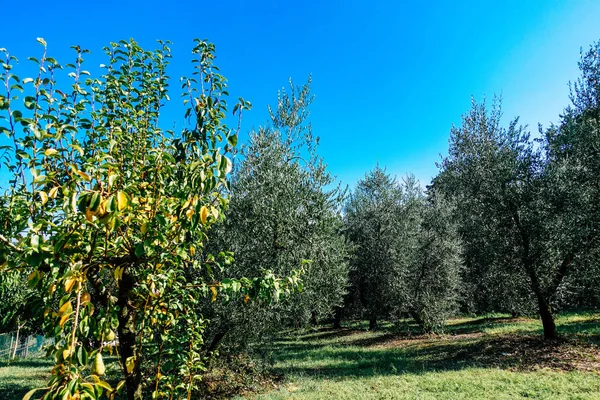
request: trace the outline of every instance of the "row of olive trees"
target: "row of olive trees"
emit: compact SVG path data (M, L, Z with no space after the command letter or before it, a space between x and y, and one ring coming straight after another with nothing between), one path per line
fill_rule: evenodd
M43 331L53 339L54 370L43 399L114 397L122 387L128 399L193 397L200 380L218 354L248 346L285 327L299 328L355 308L376 328L378 319L410 316L426 330L437 330L458 309L528 312L535 304L549 339L556 336L552 307L598 277L593 261L599 247L600 147L600 44L593 47L581 60L582 77L573 87L573 104L536 144L516 121L503 129L498 108L475 103L460 127L452 129L449 154L440 165L440 173L425 193L411 176L399 184L379 167L368 174L348 197L334 182L320 156L308 121L311 83L279 93L277 106L270 109L271 122L253 133L234 161L238 132L225 127L227 86L214 64L214 45L199 40L193 50L195 67L192 77L182 79L189 125L178 132L162 130L159 115L168 95L169 43L150 53L132 41L109 44L104 74L94 79L82 68L86 52L76 47L75 63L62 65L47 55L43 39L44 50L36 77L22 79L12 72L18 60L3 49L0 131L9 138L0 155L9 180L1 199L0 294L17 302L4 323L8 326L40 318ZM116 350L122 380L106 381L103 354ZM16 280L26 275L29 288L20 290ZM234 113L250 107L243 99L234 108Z
M313 137L311 127L307 121L311 101L310 80L304 85L296 88L290 81L290 88L279 93L277 106L270 109L270 123L250 133L249 142L241 148L241 161L236 162L231 182L231 200L223 222L213 231L209 247L217 249L227 248L235 253L235 260L230 269L237 274L253 276L266 269L285 277L299 264L303 265L302 278L302 291L286 299L268 304L207 304L207 315L211 315L212 324L209 330L212 351L216 351L221 344L233 351L252 343L265 342L271 333L279 331L284 327L302 328L313 322L330 317L333 307L341 305L346 290L348 275L348 247L342 233L342 220L340 216L344 192L334 185L334 181L317 152L318 139Z
M375 329L378 318L410 315L428 331L442 328L446 318L456 311L460 295L461 247L456 225L450 219L451 206L439 196L425 195L417 181L409 176L400 186L379 167L367 176L349 197L337 187L317 152L318 139L314 139L308 119L311 101L310 81L305 85L280 92L276 108L270 109L271 121L267 126L251 133L249 142L242 147L241 158L234 168L231 184L231 200L224 221L213 229L207 250L227 248L235 254L235 260L229 270L241 275L254 275L266 268L280 275L287 275L293 266L303 262L302 292L285 300L268 304L206 303L206 315L210 316L211 324L207 331L210 345L207 353L234 351L258 343L283 327L297 328L342 315L344 301L356 296Z
M411 178L400 184L378 167L360 181L346 204L344 215L346 235L353 247L351 262L349 294L346 298L346 311L353 309L366 314L372 328L376 327L378 318L411 316L426 329L441 328L446 317L459 310L466 312L512 311L513 315L537 312L542 321L546 338L558 337L552 311L561 307L598 306L600 297L598 286L600 274L595 261L598 252L600 235L600 43L595 43L582 57L579 64L582 76L571 88L571 104L560 117L560 123L540 132L541 138L533 140L527 131L514 120L506 128L502 126L500 104L495 102L491 109L476 102L462 120L462 125L451 130L449 154L439 165L440 171L424 195ZM344 310L337 310L339 319Z

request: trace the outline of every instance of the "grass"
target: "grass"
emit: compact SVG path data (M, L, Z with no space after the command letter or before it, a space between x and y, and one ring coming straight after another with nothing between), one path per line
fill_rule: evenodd
M278 386L266 379L261 392L246 394L244 398L256 400L383 399L600 399L600 313L579 313L560 314L557 319L561 340L549 343L542 340L542 329L539 320L494 315L483 318L458 318L451 320L444 335L421 335L417 327L408 322L398 329L386 324L378 332L367 332L365 323L359 322L349 324L342 330L323 328L315 329L302 335L287 335L272 345L276 361L274 371L284 378ZM18 400L31 388L44 386L51 364L48 360L28 359L9 363L0 361L0 400Z
M17 358L11 361L4 359L0 360L0 400L21 400L28 391L34 388L40 388L47 387L47 383L50 376L50 371L54 364L50 359L40 358ZM117 372L118 365L116 361L115 357L106 357L105 361L107 369L107 375L104 377L109 380L118 381ZM36 392L37 397L32 397L35 399L42 395L44 391Z
M276 371L285 377L285 381L279 388L259 394L251 394L246 397L258 400L294 399L492 399L600 399L600 313L572 313L559 316L556 320L563 339L553 343L543 342L541 324L535 319L494 316L487 318L461 318L452 320L444 335L436 336L419 335L416 327L407 323L405 327L395 331L388 326L378 332L366 332L363 324L354 324L342 330L336 331L323 328L298 337L287 337L274 344Z
M0 399L5 400L19 400L31 389L37 387L44 387L46 383L52 364L49 360L39 359L17 359L11 362L5 361L0 361Z

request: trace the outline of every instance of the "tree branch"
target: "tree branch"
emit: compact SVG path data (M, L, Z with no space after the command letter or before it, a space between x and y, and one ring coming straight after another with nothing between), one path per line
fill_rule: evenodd
M0 234L0 241L1 241L9 247L16 251L21 253L25 251L24 250L18 247L7 239L4 235Z

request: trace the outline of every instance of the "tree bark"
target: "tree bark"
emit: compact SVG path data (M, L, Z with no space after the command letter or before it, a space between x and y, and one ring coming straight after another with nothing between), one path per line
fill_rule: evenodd
M555 322L549 306L547 302L544 299L538 298L539 313L542 321L544 334L544 338L548 340L553 340L558 338L558 335Z
M534 268L530 263L525 263L525 268L530 278L533 291L538 302L538 307L539 315L542 321L544 334L544 339L556 339L558 336L554 320L547 297L545 296Z
M16 356L17 348L19 344L19 337L21 326L19 323L19 320L17 320L17 329L15 341L15 344L11 358L12 359L14 359Z
M118 330L119 346L119 350L121 361L124 371L127 400L140 400L142 396L141 373L139 365L139 360L136 360L132 372L127 372L127 359L130 357L135 357L136 349L136 340L135 323L134 319L135 311L130 303L130 295L134 285L134 281L132 276L128 274L126 269L119 284L118 297L118 304L120 311L118 315L119 325Z
M558 338L556 327L549 303L544 293L534 268L530 263L526 263L525 268L530 278L533 291L538 302L538 309L539 315L542 321L544 334L544 338L552 340Z
M544 333L544 338L550 340L556 339L558 335L556 327L549 303L548 298L543 290L535 269L535 262L532 256L531 241L530 235L522 225L520 219L517 208L513 206L512 212L513 218L522 242L522 261L525 270L530 279L532 289L537 299L539 314L542 321ZM559 272L553 281L553 286L548 294L553 295L566 273L573 258L572 255L568 255L560 266Z
M334 311L333 320L332 319L333 328L336 329L340 329L342 328L341 324L343 309L342 307L336 307Z
M375 315L372 315L369 320L369 330L372 331L377 330L378 327L377 318Z

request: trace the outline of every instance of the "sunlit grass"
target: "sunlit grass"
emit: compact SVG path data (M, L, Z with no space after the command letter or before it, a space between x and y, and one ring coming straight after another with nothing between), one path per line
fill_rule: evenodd
M565 336L575 338L551 346L546 357L545 344L540 338L542 331L541 324L537 319L523 318L512 319L505 315L491 315L484 318L458 318L452 320L443 335L419 335L413 327L395 329L389 325L377 332L367 332L364 323L353 324L341 331L323 330L308 333L300 337L285 338L274 346L277 361L276 369L286 377L285 383L277 390L246 397L264 400L287 399L451 399L600 399L600 376L595 366L600 365L597 352L586 353L600 334L600 313L566 313L557 318L558 330ZM572 340L585 340L580 346ZM537 359L538 354L545 356Z
M299 334L289 333L271 346L276 360L273 371L284 376L284 382L276 389L263 387L260 394L246 394L245 398L260 400L294 399L299 400L328 399L484 399L494 400L509 399L600 399L600 312L563 313L557 317L557 325L563 339L549 345L541 339L542 331L541 322L532 318L510 318L506 315L451 319L444 333L437 335L425 335L409 320L399 326L383 323L379 331L369 333L367 323L360 321L349 323L341 331L323 327ZM45 386L52 363L46 360L28 359L9 363L0 361L0 400L19 400L31 388ZM119 368L112 360L113 373Z
M30 389L38 387L44 387L46 383L52 365L50 361L39 359L18 359L12 362L4 361L0 361L0 399L5 400L20 400Z

